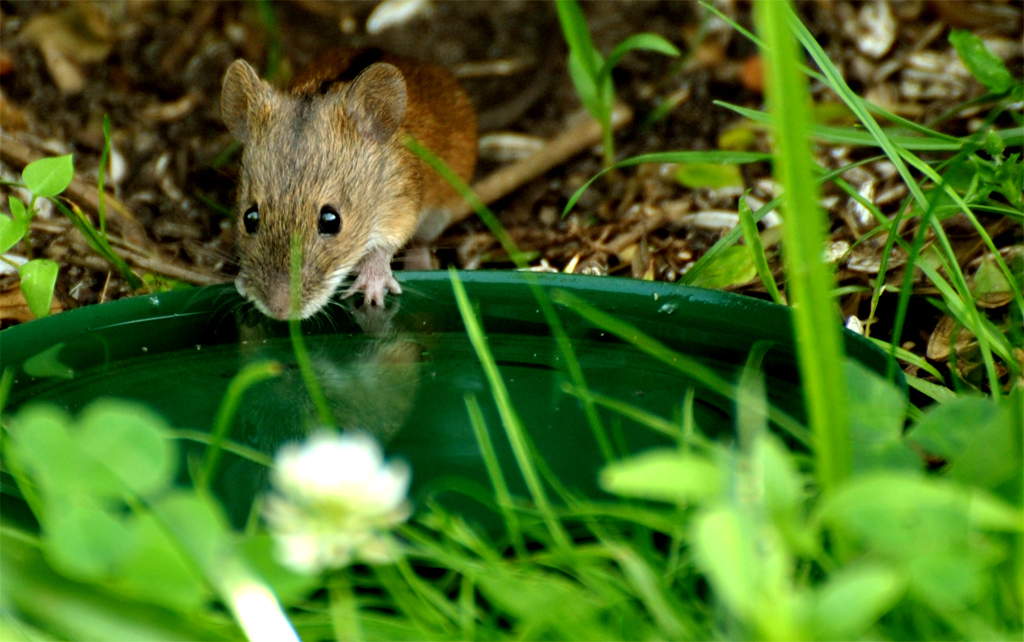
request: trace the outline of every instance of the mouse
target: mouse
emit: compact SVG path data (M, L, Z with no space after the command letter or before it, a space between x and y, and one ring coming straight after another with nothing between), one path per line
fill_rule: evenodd
M391 269L392 258L412 239L419 223L459 201L457 192L403 144L409 135L443 160L467 183L472 177L477 157L477 122L472 102L457 80L439 64L391 54L375 48L343 49L325 51L296 73L287 89L279 90L260 78L246 60L236 59L227 69L222 83L221 110L226 127L243 146L237 193L236 226L240 268L235 288L267 316L280 320L311 317L325 307L348 276L356 277L343 296L363 295L363 305L384 306L386 294L403 292ZM293 315L290 297L291 239L296 238L301 247L302 269L298 311Z

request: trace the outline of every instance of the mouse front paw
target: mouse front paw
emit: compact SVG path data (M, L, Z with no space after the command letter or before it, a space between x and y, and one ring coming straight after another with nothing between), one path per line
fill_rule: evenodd
M373 306L384 306L384 300L387 293L402 294L402 289L392 273L390 263L392 257L391 253L381 250L373 250L360 262L358 275L354 282L345 292L343 296L347 298L362 291L364 298L364 303Z

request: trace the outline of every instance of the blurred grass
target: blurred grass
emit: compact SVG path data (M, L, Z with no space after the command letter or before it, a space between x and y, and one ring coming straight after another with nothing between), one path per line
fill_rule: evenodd
M766 92L775 127L774 145L776 158L774 171L787 196L784 203L783 254L787 278L787 294L792 305L795 339L809 424L813 437L818 482L826 492L833 491L850 473L849 430L845 378L842 370L843 356L837 310L831 295L832 271L822 259L827 222L819 206L817 185L813 178L807 123L811 120L808 108L809 96L806 77L799 71L799 60L788 21L792 14L788 3L772 2L756 5L755 14L760 32L766 43Z

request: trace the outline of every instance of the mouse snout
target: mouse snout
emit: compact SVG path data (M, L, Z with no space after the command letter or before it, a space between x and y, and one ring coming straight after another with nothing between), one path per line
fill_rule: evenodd
M290 279L286 276L282 278L275 279L268 284L265 301L269 315L279 320L286 320L290 318L291 305L290 296Z

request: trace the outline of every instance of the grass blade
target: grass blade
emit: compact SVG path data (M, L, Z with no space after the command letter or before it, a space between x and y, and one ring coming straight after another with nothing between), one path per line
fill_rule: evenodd
M542 514L551 535L556 545L564 549L571 548L570 539L553 511L534 464L525 435L525 430L511 401L507 388L491 353L481 324L474 310L462 283L454 269L449 270L456 300L469 337L486 376L496 405L518 465L534 502Z
M479 446L486 469L494 490L496 500L501 512L514 549L518 557L524 557L527 551L522 536L517 516L512 509L513 503L498 460L480 406L475 396L467 392L464 398L472 427Z
M699 163L744 164L770 160L772 155L758 152L734 151L714 150L710 151L683 151L661 152L640 155L626 159L604 169L592 177L571 196L563 210L563 217L568 214L582 195L591 184L607 173L618 169L645 163L682 163L686 162Z
M772 2L755 5L757 24L767 47L767 93L775 120L776 174L787 195L783 230L788 299L793 303L795 340L809 422L813 436L818 481L825 492L832 491L850 474L851 457L845 376L842 367L844 361L840 329L831 295L832 275L821 257L825 242L824 218L817 202L817 185L813 178L807 127L809 121L807 80L799 70L797 51L788 25L796 20L788 3Z
M95 228L89 219L75 204L68 201L67 205L58 197L48 198L72 223L81 233L90 247L109 262L114 265L133 289L143 288L143 283L127 263L111 247L104 236Z
M627 323L590 305L581 299L565 291L555 290L552 294L552 298L556 303L567 307L597 327L611 333L642 351L675 369L685 373L702 384L708 389L731 400L736 400L736 386L699 361L674 351L660 342ZM769 418L795 439L805 445L810 445L810 436L805 428L793 418L773 406L769 406Z
M758 230L749 205L745 198L740 198L738 210L741 228L747 247L751 254L757 272L774 302L781 305L785 304L778 289L774 276L770 270Z
M410 149L440 175L468 202L494 235L519 269L527 271L528 267L523 254L494 215L466 183L439 158L411 137L404 142ZM585 379L571 342L549 298L537 283L532 272L525 271L526 280L565 360L566 371L576 388L588 388ZM606 430L594 405L584 400L584 411L596 441L606 461L614 460L615 454Z
M198 488L209 490L209 485L216 470L223 448L223 443L230 431L237 411L246 390L259 382L278 376L282 371L281 363L273 361L262 361L247 365L232 378L219 406L210 435L211 439L205 453L196 484Z
M305 386L317 411L318 417L322 426L335 426L335 419L329 404L317 379L301 329L301 319L297 316L301 305L302 241L300 234L294 233L291 240L290 289L290 317L288 321L290 338L298 367Z

